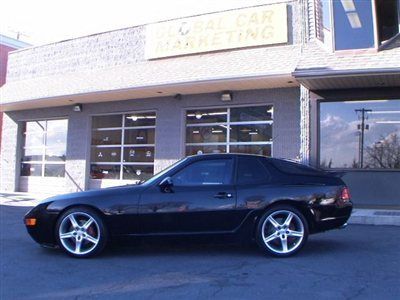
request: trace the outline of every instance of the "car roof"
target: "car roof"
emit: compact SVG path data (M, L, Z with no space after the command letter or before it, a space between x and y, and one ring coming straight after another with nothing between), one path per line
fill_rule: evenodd
M281 163L288 165L288 168L291 164L298 165L299 167L311 169L314 171L319 172L324 171L307 165L305 165L300 163L299 161L291 159L281 158L273 158L261 155L254 154L236 153L211 153L207 154L199 154L186 157L190 160L194 161L202 159L224 158L233 157L249 157L262 158L267 160L276 166L275 162L279 163L278 167ZM277 168L281 169L281 166Z
M208 153L206 154L200 154L188 156L188 158L194 159L207 158L218 158L237 157L241 156L246 157L259 157L267 159L273 161L271 160L289 161L289 160L274 158L269 157L261 155L254 154L236 153Z

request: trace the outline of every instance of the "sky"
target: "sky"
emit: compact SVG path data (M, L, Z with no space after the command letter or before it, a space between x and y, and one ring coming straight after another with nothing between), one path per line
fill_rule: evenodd
M15 38L20 33L19 39L34 45L38 45L50 43L81 36L122 28L180 17L200 14L210 12L266 4L272 2L271 0L148 0L141 1L127 0L21 0L3 0L0 13L0 33Z

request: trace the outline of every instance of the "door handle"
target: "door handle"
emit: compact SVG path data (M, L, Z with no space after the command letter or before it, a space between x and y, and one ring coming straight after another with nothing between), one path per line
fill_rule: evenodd
M215 196L214 194L214 198L222 199L233 198L233 194L231 193L224 192L221 192L217 193Z

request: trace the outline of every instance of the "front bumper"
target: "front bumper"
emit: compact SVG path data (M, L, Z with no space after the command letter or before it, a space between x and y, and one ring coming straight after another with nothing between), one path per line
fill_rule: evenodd
M44 246L53 247L57 245L54 229L57 220L58 214L54 213L50 213L45 209L49 203L43 203L45 204L40 204L28 212L24 217L24 225L25 223L25 219L30 218L34 218L37 220L35 226L25 226L29 234L34 241Z

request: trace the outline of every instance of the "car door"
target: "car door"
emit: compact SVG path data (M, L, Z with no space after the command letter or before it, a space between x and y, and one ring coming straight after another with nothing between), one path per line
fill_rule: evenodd
M235 157L208 159L198 159L179 170L170 177L172 184L167 190L158 186L154 186L142 193L139 206L139 217L141 221L141 233L192 233L228 231L234 230L240 223L240 217L236 213L236 191L233 182L233 178L235 163Z

